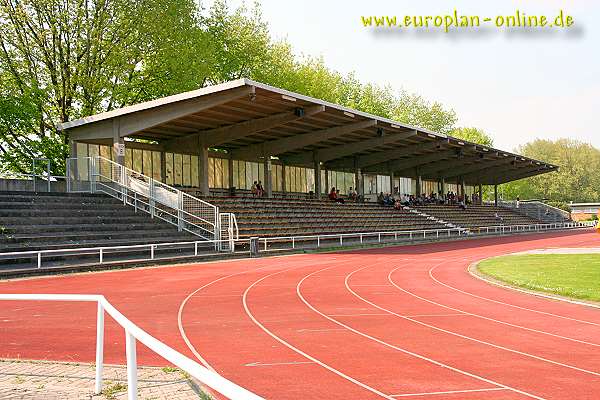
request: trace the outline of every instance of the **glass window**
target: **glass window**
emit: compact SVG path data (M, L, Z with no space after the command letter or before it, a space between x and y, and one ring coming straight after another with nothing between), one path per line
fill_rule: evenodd
M182 170L183 182L183 186L190 187L191 185L191 156L189 155L182 155L182 165L183 163Z
M198 156L191 156L191 165L190 169L191 177L191 183L193 187L199 187L199 170L198 165L199 161Z
M160 158L161 153L159 152L153 151L152 154L152 175L153 179L160 181L161 181L161 162Z
M143 161L143 168L142 172L143 174L148 176L152 176L152 156L151 151L145 150L143 150L143 157L142 155Z
M182 155L180 154L175 153L174 156L174 180L173 184L181 186L182 184Z

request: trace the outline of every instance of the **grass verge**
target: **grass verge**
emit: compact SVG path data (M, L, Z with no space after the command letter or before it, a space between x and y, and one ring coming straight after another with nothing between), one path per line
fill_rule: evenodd
M530 254L526 255L514 255L498 257L485 260L478 264L478 270L483 274L514 286L573 298L591 301L600 301L600 254Z

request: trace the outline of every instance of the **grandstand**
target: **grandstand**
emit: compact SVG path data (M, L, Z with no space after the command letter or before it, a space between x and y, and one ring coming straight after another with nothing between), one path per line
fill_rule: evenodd
M0 214L3 218L0 252L171 242L197 240L224 242L242 238L400 231L534 224L543 219L505 206L498 201L497 186L502 183L557 170L555 165L365 113L245 79L230 82L127 107L65 123L59 127L70 137L71 158L67 160L66 193L34 197L14 190L26 190L27 185L17 180L2 180L0 187L11 189L0 197ZM378 205L375 199L378 193L406 194L445 193L449 191L472 202L465 211L454 205L430 205L395 209ZM325 199L332 186L345 195L354 187L363 201L338 204ZM481 203L484 184L494 186L494 202L488 206ZM257 198L249 192L256 181L264 186L264 196ZM60 187L59 182L48 182L48 189Z

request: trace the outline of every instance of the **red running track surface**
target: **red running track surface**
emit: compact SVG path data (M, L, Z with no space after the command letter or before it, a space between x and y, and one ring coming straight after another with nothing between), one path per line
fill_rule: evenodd
M556 247L600 247L600 235L582 231L485 239L321 254L299 255L7 281L0 282L0 293L79 293L102 294L126 316L154 336L187 355L211 366L224 376L262 396L273 399L416 399L420 400L483 399L600 399L600 309L538 297L487 284L466 272L469 264L484 258L523 250ZM0 302L0 357L94 362L95 305L89 303ZM122 329L107 318L105 356L107 363L124 363L124 335ZM166 362L140 345L137 356L141 364L165 366Z

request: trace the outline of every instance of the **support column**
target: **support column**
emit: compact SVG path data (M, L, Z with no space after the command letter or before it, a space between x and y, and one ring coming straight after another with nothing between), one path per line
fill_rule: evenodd
M234 167L233 158L232 160L231 155L228 160L228 168L229 172L228 179L228 185L230 189L233 188L234 184L234 170L233 172Z
M161 151L160 154L160 170L161 182L166 183L167 172L166 169L166 153L163 151Z
M264 163L264 184L265 194L267 198L272 198L272 164L270 156L266 156Z
M497 208L498 204L498 189L497 185L494 185L494 204Z
M321 164L318 160L314 160L314 174L315 178L314 182L315 186L314 188L315 198L320 199L321 197Z
M421 195L422 185L422 178L419 172L420 171L417 171L416 176L416 195L417 197Z
M394 190L394 173L391 169L389 172L390 178L390 193L393 195L395 195Z
M467 197L466 199L465 187L465 183L463 178L460 179L461 192L463 199L466 205Z
M355 172L355 182L356 190L358 194L361 198L364 198L364 183L361 169L356 167Z
M480 182L478 185L478 189L479 205L481 205L483 204L483 200L482 185Z
M69 139L69 145L70 149L69 156L71 158L77 158L77 142L71 139Z
M209 173L209 159L208 148L204 144L202 140L200 140L199 147L198 161L199 183L199 187L201 195L206 196L210 196L209 179L208 180Z
M325 192L326 196L328 194L330 190L329 181L329 172L328 170L324 170L325 178Z
M282 163L282 191L284 194L285 197L286 189L286 167L285 163Z
M441 179L441 189L442 195L446 195L446 186L445 179L443 176Z
M120 122L118 118L113 120L113 158L115 162L121 165L124 165L125 151L125 145L124 138L120 136Z

